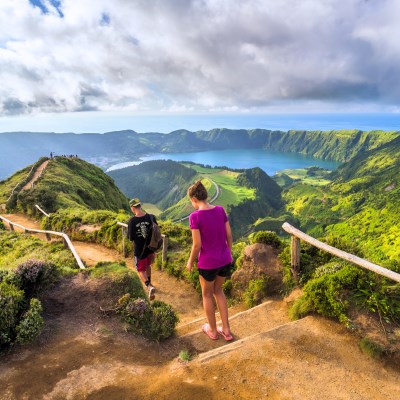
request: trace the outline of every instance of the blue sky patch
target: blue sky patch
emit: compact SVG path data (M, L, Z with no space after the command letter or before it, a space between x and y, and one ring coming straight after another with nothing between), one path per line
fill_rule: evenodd
M43 2L42 0L29 0L30 4L36 7L40 8L43 14L48 14L49 12L48 8L47 7ZM56 9L60 17L62 18L65 16L64 15L61 10L62 3L61 5L61 0L50 0L51 5Z
M110 24L110 22L111 20L109 15L105 13L102 13L101 19L100 21L100 25L105 26L111 25Z

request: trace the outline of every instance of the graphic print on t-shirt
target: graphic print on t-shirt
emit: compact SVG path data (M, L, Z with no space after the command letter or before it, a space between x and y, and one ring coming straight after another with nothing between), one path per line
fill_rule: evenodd
M146 239L148 235L148 230L147 225L149 225L149 223L147 222L141 222L137 224L136 223L137 232L137 236Z

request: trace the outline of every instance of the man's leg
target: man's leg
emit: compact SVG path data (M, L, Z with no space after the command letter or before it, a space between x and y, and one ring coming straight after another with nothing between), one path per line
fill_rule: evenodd
M148 263L146 271L147 272L148 280L149 298L150 300L154 300L155 296L155 292L156 290L151 281L152 269L152 264L154 261L154 252L147 257Z
M152 259L153 258L149 257L153 255L150 255L144 259L140 259L135 258L135 261L138 274L142 281L145 285L148 290L149 298L150 300L154 300L155 296L155 289L151 284L151 263Z

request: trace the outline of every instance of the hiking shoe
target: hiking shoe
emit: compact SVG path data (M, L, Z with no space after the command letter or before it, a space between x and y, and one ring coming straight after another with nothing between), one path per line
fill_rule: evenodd
M155 288L153 286L149 286L149 291L148 289L149 295L149 300L151 301L155 299Z

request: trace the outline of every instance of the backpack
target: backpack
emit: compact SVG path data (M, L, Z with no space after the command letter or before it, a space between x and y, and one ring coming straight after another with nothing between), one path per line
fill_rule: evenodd
M154 220L153 214L149 214L152 223L151 236L149 243L148 242L147 248L153 252L157 251L158 250L162 247L163 240L162 238L161 231L158 225Z

